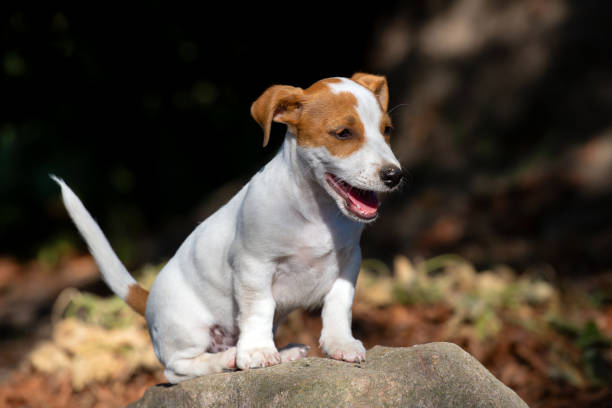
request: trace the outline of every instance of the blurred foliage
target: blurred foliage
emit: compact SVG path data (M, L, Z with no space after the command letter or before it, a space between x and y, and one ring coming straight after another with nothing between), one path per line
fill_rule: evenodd
M550 323L552 327L572 340L579 348L581 352L581 361L586 375L592 384L596 386L603 386L612 384L612 362L607 360L606 356L612 344L610 339L601 332L596 323L591 320L587 321L582 325L578 325L552 317Z
M63 257L74 253L76 245L72 235L68 235L67 237L63 237L59 236L51 241L41 246L38 251L36 258L41 264L51 269L57 266L60 261Z
M552 339L557 332L567 338L579 352L580 356L577 360L560 343L557 349L551 347L550 365L547 369L550 376L560 378L578 387L612 385L612 367L610 339L602 333L594 321L569 320L568 310L579 308L580 316L585 315L590 308L568 301L555 286L539 277L526 274L518 275L508 267L501 266L491 270L477 271L472 264L455 255L442 255L413 263L405 256L396 256L392 272L384 263L376 260L364 260L357 287L356 301L373 308L386 307L397 303L411 305L423 304L428 305L445 304L452 309L452 317L446 321L444 338L452 340L467 335L473 335L476 341L485 344L498 339L507 325L517 325L542 338Z
M118 379L126 381L135 373L142 370L159 370L161 366L154 354L146 327L133 325L124 328L106 329L100 326L89 324L75 318L66 318L55 325L53 333L53 340L39 344L29 355L29 361L34 369L44 373L71 377L74 390L80 391L90 384L97 382L105 382Z
M551 346L542 357L546 362L545 369L550 380L566 382L580 389L612 385L611 341L591 318L585 318L591 311L582 307L577 315L571 313L572 304L556 287L539 277L517 274L506 266L487 271L477 271L472 264L455 255L443 255L413 263L404 256L396 256L392 270L380 260L367 259L363 262L355 297L356 319L368 320L367 316L360 315L360 310L380 310L401 305L434 309L444 304L451 313L437 324L443 330L440 340L455 341L467 337L473 339L472 352L488 344L499 343L508 327L519 326L537 340L537 344L550 342ZM30 354L29 360L35 370L47 373L69 372L76 391L92 383L126 378L140 370L156 370L160 368L152 352L145 321L117 297L104 298L70 288L58 295L53 311L54 320L53 339L42 343ZM137 274L145 287L150 287L161 266L150 265L141 269ZM294 316L289 319L290 333L303 333L307 329L302 321ZM279 335L285 339L284 329L279 329ZM320 327L312 336L318 338ZM402 344L409 340L394 339ZM521 352L529 357L532 352Z
M130 312L130 308L126 308L123 300L117 297L113 297L105 299L88 293L78 293L72 297L64 313L65 318L76 318L84 322L101 326L108 329L126 327L134 324L134 313Z
M137 315L117 296L105 298L88 293L82 293L70 287L60 294L54 308L56 315L60 313L63 318L75 318L86 323L100 326L106 329L122 328L135 324ZM141 285L147 289L150 289L156 276L161 268L161 266L147 265L136 272L136 276ZM140 317L136 321L141 322Z
M54 306L54 326L51 340L40 343L29 355L28 360L34 369L39 372L70 377L75 391L81 391L90 384L115 380L127 381L134 374L143 371L159 371L161 366L154 354L145 320L116 296L105 298L71 288L67 288L59 295ZM148 265L136 273L142 285L149 289L161 266Z

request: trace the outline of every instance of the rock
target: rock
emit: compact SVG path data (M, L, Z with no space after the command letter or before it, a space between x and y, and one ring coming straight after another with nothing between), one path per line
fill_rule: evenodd
M359 364L349 363L320 358L308 358L267 368L209 375L174 385L160 385L150 388L142 399L129 406L133 408L152 407L381 407L507 407L528 407L513 391L498 380L472 356L455 344L439 342L404 348L396 348L376 346L367 352L367 362Z

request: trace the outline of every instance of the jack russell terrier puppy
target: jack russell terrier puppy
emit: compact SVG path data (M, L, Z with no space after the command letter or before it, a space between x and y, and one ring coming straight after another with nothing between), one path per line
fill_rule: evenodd
M116 255L99 227L78 198L62 180L51 176L61 187L64 204L95 259L108 286L132 308L145 315L156 355L164 365L166 379L173 383L224 370L266 367L306 356L307 346L292 344L279 351L272 340L277 326L295 308L311 308L322 305L322 330L319 345L329 358L351 362L365 361L365 350L361 342L353 337L351 327L353 297L361 260L360 238L364 225L377 219L379 203L376 192L388 192L397 188L402 178L401 168L389 145L392 126L388 113L388 87L385 77L358 73L351 78L330 78L319 81L306 89L279 85L270 87L252 104L251 114L263 129L265 147L268 142L272 121L287 124L287 132L280 151L226 204L196 228L159 273L149 293L133 279Z

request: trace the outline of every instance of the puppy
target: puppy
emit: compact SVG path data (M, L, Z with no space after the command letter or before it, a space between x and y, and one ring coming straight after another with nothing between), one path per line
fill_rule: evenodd
M319 81L306 89L279 85L270 87L252 105L251 114L264 130L264 147L268 142L272 121L288 125L284 143L274 158L263 168L227 203L195 229L161 271L148 294L132 277L115 254L103 233L78 198L62 180L52 176L61 187L63 200L70 215L89 247L108 286L135 310L145 315L156 354L165 367L166 378L173 383L228 369L246 369L270 366L305 356L308 348L299 344L278 351L272 338L278 324L295 308L309 308L322 305L322 329L319 346L330 358L352 362L365 360L365 348L351 333L351 313L354 291L361 260L359 241L364 225L377 219L379 204L377 193L395 190L402 178L401 168L389 145L392 126L388 113L388 87L385 77L358 73L351 78L330 78Z

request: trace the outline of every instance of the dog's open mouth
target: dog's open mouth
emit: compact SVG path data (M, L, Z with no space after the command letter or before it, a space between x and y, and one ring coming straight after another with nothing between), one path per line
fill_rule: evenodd
M378 197L374 191L364 190L352 186L333 174L327 173L325 175L327 183L333 188L335 192L345 200L345 207L347 211L356 217L363 220L371 220L376 218L379 205Z

